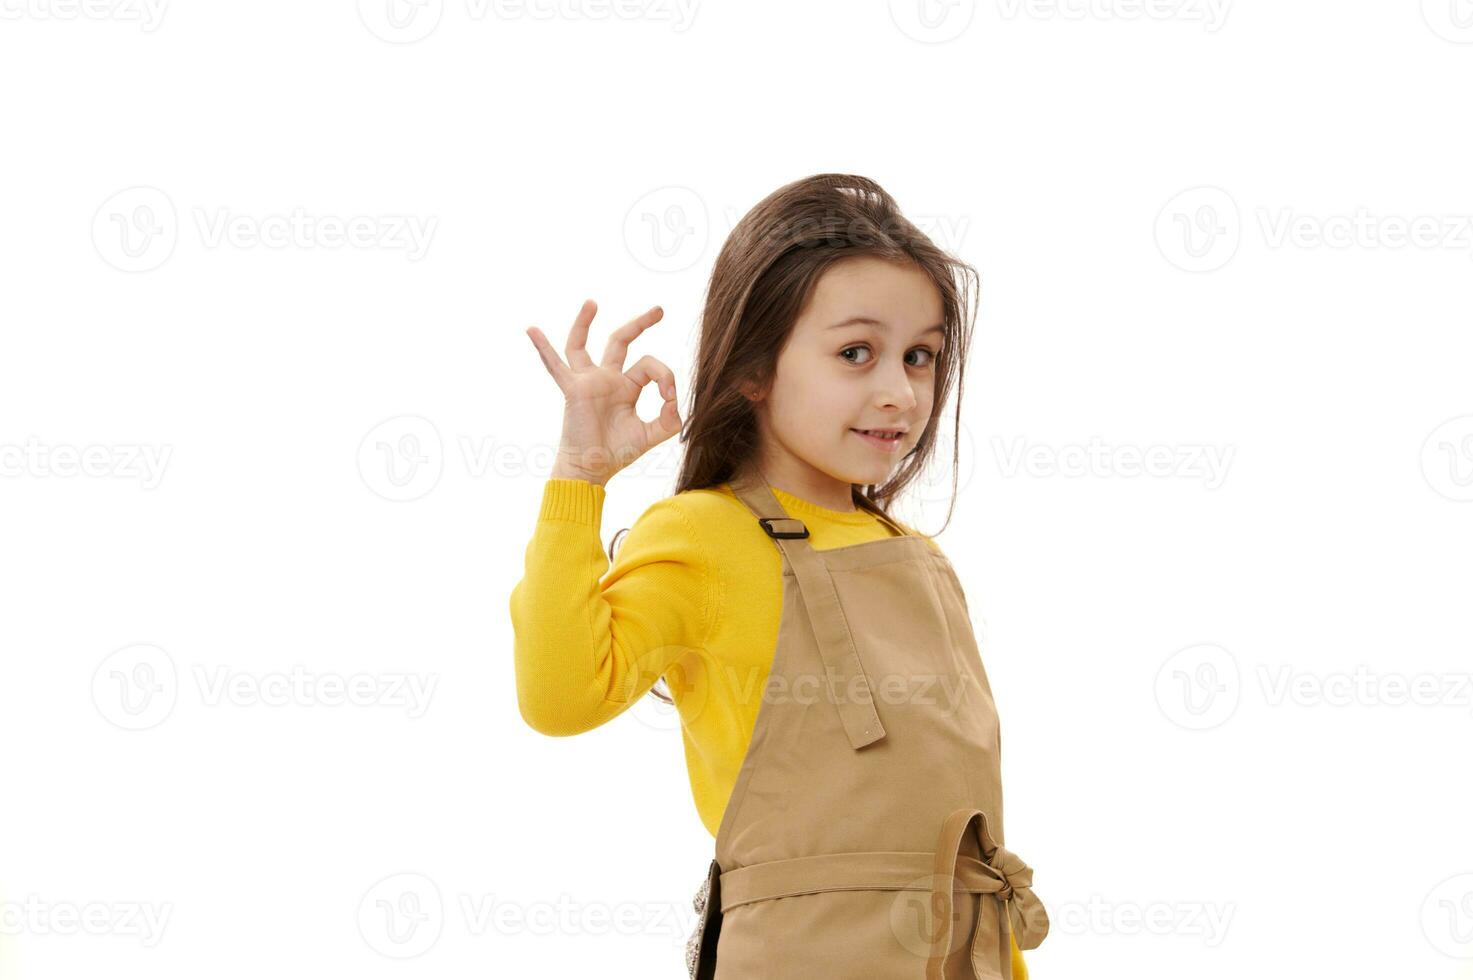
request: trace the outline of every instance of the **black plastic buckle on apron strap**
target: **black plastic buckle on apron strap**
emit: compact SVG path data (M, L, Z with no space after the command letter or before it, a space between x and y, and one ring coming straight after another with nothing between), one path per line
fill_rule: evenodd
M783 517L777 518L763 517L758 519L759 523L770 537L777 539L799 539L809 537L809 531L801 520L789 517ZM773 521L780 521L798 525L798 530L780 531L774 529L772 525Z

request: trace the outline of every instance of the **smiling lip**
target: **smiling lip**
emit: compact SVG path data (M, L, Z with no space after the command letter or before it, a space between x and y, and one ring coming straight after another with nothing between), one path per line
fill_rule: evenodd
M850 430L872 446L885 452L890 453L897 452L902 443L906 430L898 428L885 429L881 428L869 430L855 429ZM871 433L882 433L892 437L886 438L882 435L876 435Z

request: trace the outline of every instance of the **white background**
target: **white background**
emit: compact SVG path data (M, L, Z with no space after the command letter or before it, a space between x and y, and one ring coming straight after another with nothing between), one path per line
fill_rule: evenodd
M1466 0L1388 3L1138 0L656 5L494 7L470 0L359 4L0 0L4 154L0 368L0 742L7 751L0 814L0 974L6 977L407 976L684 976L681 951L712 842L695 815L674 720L649 698L600 730L565 740L535 734L517 714L508 608L560 425L561 398L523 331L535 322L560 346L583 298L600 301L591 341L657 302L667 315L634 346L676 368L683 407L704 283L722 239L741 214L781 183L826 170L877 178L921 227L979 269L984 285L966 386L957 512L941 538L988 630L983 652L1004 724L1009 845L1031 864L1054 931L1028 958L1033 977L1473 976L1473 838L1469 838L1470 548L1473 544L1473 243L1467 100L1473 73L1473 11ZM673 488L674 440L610 483L604 540ZM945 521L949 472L899 511L930 532ZM367 697L331 704L331 684L367 684Z

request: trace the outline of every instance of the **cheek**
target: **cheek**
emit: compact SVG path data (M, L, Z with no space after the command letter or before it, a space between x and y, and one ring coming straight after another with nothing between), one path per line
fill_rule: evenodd
M835 443L847 430L848 420L856 414L855 397L862 398L862 390L851 391L843 376L831 371L825 372L825 365L815 363L806 373L795 372L783 378L773 391L769 404L771 412L769 419L775 434L788 446L816 453L831 451Z
M937 380L934 371L930 376L919 380L914 388L918 411L924 414L928 415L933 404Z
M841 403L844 380L842 373L822 357L811 356L795 357L781 364L772 395L772 401L775 414L799 421L835 414Z
M773 401L774 417L791 434L811 436L820 428L823 422L838 415L841 407L834 388L815 373L807 377L793 379L780 394L775 391Z

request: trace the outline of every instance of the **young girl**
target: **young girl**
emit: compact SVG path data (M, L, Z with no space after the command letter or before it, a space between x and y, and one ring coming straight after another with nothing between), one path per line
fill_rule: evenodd
M970 330L969 267L944 253L902 216L888 192L862 176L821 174L783 186L759 203L734 227L714 265L702 321L689 418L682 428L672 371L649 355L624 368L628 346L664 315L658 306L614 330L598 362L585 347L596 304L586 301L572 325L562 359L536 326L527 331L566 402L560 448L512 602L519 706L526 723L549 736L585 732L621 714L665 678L682 721L686 762L697 809L715 840L715 854L694 904L701 917L686 952L692 978L843 980L1027 978L1020 950L1035 948L1047 934L1048 918L1031 888L1032 870L1004 845L999 726L961 585L936 541L889 516L888 506L924 469L935 447L943 404L961 385ZM608 478L678 431L687 447L674 496L653 503L635 522L610 568L600 545L601 513ZM665 398L659 418L646 423L635 412L637 397L652 380Z

